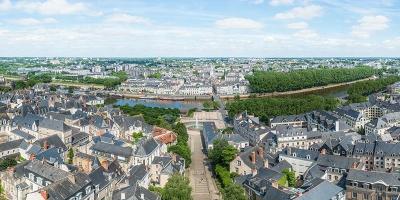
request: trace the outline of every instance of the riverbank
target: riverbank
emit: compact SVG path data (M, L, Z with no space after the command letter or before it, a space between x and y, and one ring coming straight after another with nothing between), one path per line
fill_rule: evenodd
M320 91L321 90L325 90L348 86L355 83L365 81L378 79L374 76L372 77L371 77L354 81L342 83L326 85L327 86L321 86L292 91L280 92L267 93L259 94L256 93L243 95L239 95L240 99L253 98L275 97L286 96L296 95L303 94L307 94ZM220 96L220 98L225 100L234 99L236 95L224 95Z

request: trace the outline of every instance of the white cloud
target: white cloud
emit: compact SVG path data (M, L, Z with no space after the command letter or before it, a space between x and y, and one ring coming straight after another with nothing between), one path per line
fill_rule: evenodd
M304 22L296 22L294 23L290 23L286 26L290 29L297 29L295 30L302 29L307 29L308 27L308 23Z
M307 5L309 6L300 7L296 7L286 12L278 13L275 16L276 19L312 19L312 18L320 16L322 13L322 7L317 5Z
M9 10L12 6L11 1L9 0L0 0L0 11L4 11Z
M294 37L298 39L315 39L319 37L319 36L315 31L307 29L303 29L305 30L301 30L293 34Z
M28 26L34 26L38 25L51 24L59 22L56 19L52 18L37 19L33 18L20 18L22 19L11 20L10 22L17 25Z
M106 18L106 22L113 23L117 23L134 24L149 24L149 20L143 17L131 15L123 13L118 13L111 15Z
M224 18L226 19L217 20L215 23L215 24L218 28L225 29L261 29L263 26L263 24L254 20L245 18Z
M270 5L276 6L281 5L286 5L291 4L295 1L293 0L271 0L270 3Z
M16 8L22 9L28 12L37 12L44 15L64 15L73 14L81 12L87 12L88 10L87 6L83 3L79 2L80 3L71 3L66 0L47 0L42 2L34 1L21 1L16 4Z
M368 38L375 32L387 29L389 26L389 19L385 16L381 15L378 15L374 16L365 16L361 18L358 22L358 24L352 27L352 35L357 37L364 38Z
M261 4L265 1L263 0L253 0L252 3L255 4Z

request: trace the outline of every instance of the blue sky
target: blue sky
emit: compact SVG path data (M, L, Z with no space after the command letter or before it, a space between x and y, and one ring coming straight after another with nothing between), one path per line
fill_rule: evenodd
M246 57L284 57L377 56L398 57L400 52L400 0L195 0L0 0L0 56L94 56L106 57L110 56L127 57L168 57L172 56L199 57L241 56Z

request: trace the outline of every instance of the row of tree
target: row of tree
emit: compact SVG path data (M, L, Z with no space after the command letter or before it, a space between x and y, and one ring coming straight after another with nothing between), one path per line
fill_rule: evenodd
M349 96L348 97L348 102L350 103L354 103L363 102L367 100L367 96L374 93L381 91L385 89L390 85L396 82L400 81L400 77L398 76L391 76L383 78L382 78L375 80L371 80L359 82L356 83L351 85L347 92Z
M228 200L246 200L245 192L241 186L234 183L233 180L236 175L229 172L229 165L232 160L237 156L238 150L234 146L230 145L227 141L222 139L218 139L213 142L213 148L208 151L208 157L212 165L212 168L217 177L217 179L220 185L220 189L223 195L223 199Z
M189 167L191 163L191 152L190 148L188 144L188 137L189 139L188 133L186 127L183 123L179 122L175 124L172 129L177 135L177 144L173 145L168 147L168 151L179 155L185 159L186 168L187 167Z
M252 92L257 93L261 93L280 92L296 90L313 87L320 86L324 86L330 84L348 82L361 79L370 77L378 72L370 67L359 67L351 68L329 68L311 69L299 70L288 72L255 71L252 75L246 77L250 84L250 88Z
M332 97L325 96L311 95L299 97L280 97L258 98L252 98L248 99L231 101L226 104L230 116L232 117L236 114L246 111L250 114L253 114L259 117L261 121L268 123L269 122L269 118L281 115L286 115L299 114L307 112L314 110L331 110L335 109L339 102L336 98Z
M111 76L115 76L111 78L97 78L87 77L79 79L80 78L75 77L71 77L58 74L45 73L41 73L37 74L33 73L28 74L27 79L28 80L23 80L15 81L13 85L13 89L24 89L29 87L33 87L35 85L39 83L48 83L52 82L53 78L59 79L62 80L73 81L81 83L92 84L102 85L106 87L107 88L114 88L118 85L127 80L128 76L126 72L113 72Z

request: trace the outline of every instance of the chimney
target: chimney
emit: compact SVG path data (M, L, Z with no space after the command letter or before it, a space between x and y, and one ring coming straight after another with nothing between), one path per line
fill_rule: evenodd
M264 158L264 149L262 147L258 147L258 148L257 152L260 157L263 158Z
M42 190L41 192L40 190L40 193L44 200L47 200L48 198L48 194L46 190Z
M68 179L69 179L71 183L75 184L76 180L74 175L70 175L69 177L68 175Z
M49 147L48 141L46 140L45 139L43 146L43 147L46 151Z
M172 161L176 162L177 160L176 154L174 153L171 154L172 160Z
M339 121L335 121L335 131L339 131Z
M108 164L109 164L107 160L105 160L101 162L101 166L106 170L104 171L108 171Z
M271 180L271 186L275 188L278 188L279 187L278 183L279 182L275 180Z
M326 149L321 149L320 155L321 154L325 155L326 153Z
M251 157L250 158L252 163L255 164L256 162L256 152L254 151L252 152L251 153Z
M264 168L269 168L269 163L268 159L265 158L264 161Z
M253 176L257 175L257 170L254 166L254 169L253 167L251 171L252 175Z
M36 155L35 154L31 154L29 160L31 160L31 161L36 159Z

